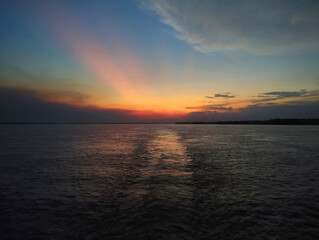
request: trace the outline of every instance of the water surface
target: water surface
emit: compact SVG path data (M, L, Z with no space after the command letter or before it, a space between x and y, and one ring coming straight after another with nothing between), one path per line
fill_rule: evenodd
M319 239L319 126L271 126L249 125L0 125L0 227L1 239Z

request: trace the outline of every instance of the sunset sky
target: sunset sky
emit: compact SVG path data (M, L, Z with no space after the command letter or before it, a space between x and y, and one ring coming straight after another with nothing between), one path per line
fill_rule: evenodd
M103 0L29 1L3 0L0 5L0 122L163 122L188 121L245 120L279 118L319 118L319 1L297 0L239 1L153 0L111 1Z

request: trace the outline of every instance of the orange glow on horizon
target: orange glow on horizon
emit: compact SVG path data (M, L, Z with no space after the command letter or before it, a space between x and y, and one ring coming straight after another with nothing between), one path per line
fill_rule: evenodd
M221 113L230 112L238 112L250 105L259 104L259 106L264 106L260 98L245 96L240 98L228 99L221 98L207 99L203 96L207 95L207 89L186 89L188 82L192 82L195 73L191 73L194 71L191 55L187 58L185 67L182 74L177 77L183 80L183 84L177 86L169 84L171 80L169 64L163 69L169 73L161 75L160 84L156 82L151 84L152 78L148 75L145 67L126 45L122 41L114 49L106 48L101 41L96 40L85 28L78 23L71 13L65 11L59 11L64 8L56 3L50 3L45 5L41 5L41 9L35 9L37 14L49 29L55 39L59 40L66 49L75 59L79 63L93 75L98 82L107 84L106 88L100 84L92 83L96 90L88 89L83 89L79 91L88 96L87 98L75 97L60 94L48 94L48 96L41 95L41 97L47 101L70 105L81 108L110 109L127 111L132 115L145 117L156 116L183 116L191 112L196 112L200 111ZM286 99L278 99L274 101L277 104L284 104L294 98ZM116 27L109 32L117 36Z

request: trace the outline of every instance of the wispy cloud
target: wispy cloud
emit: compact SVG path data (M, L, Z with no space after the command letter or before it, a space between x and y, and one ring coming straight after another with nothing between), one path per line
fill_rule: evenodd
M278 91L266 92L261 94L257 96L259 98L257 99L253 99L252 102L255 103L267 102L279 100L284 99L290 99L288 98L298 99L299 101L306 100L310 98L318 98L319 96L319 90L316 90L308 91L305 89L303 89L299 91Z
M210 98L208 99L215 98L235 98L235 96L230 93L226 93L220 94L216 93L218 94L214 94L214 96L205 96L205 98Z
M305 90L300 90L302 91L297 92L299 91L285 92L286 91L279 92L281 91L273 92L268 92L261 94L263 95L258 95L258 97L270 97L268 96L279 98L296 97L298 97L303 95L308 92Z
M213 104L202 105L196 106L189 106L185 109L207 112L219 112L223 113L230 112L242 112L249 108L261 108L265 107L265 108L269 109L269 107L282 106L284 109L284 106L300 106L319 102L319 90L313 90L309 91L305 89L303 89L299 91L277 91L265 92L253 97L249 98L241 98L237 99L234 95L228 92L221 94L215 94L212 96L205 96L205 98L213 99L220 98L227 100L227 102L220 102L220 100ZM213 101L208 102L215 102L215 100L211 100ZM232 99L228 101L229 97Z
M233 98L236 96L232 95L226 93L224 94L215 94L215 97L218 98Z
M205 52L224 50L244 50L249 52L265 54L289 51L308 48L318 48L319 44L319 22L318 18L319 2L310 0L300 1L296 1L292 4L290 0L272 0L266 1L246 0L220 1L216 0L204 1L190 0L186 1L182 0L141 0L142 6L158 15L163 23L172 27L175 31L176 37L190 44L198 51Z
M203 106L187 107L186 108L186 109L190 109L203 110L209 111L213 110L218 111L231 111L234 109L231 107L216 106L214 105L201 105Z
M256 105L243 108L238 111L229 111L223 112L211 111L199 110L191 112L186 116L184 121L216 121L239 120L262 120L278 118L319 118L319 102L311 102L313 103L308 103L289 105L270 105L262 106Z

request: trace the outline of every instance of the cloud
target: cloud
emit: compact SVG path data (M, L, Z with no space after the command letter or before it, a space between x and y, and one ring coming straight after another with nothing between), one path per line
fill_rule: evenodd
M33 93L35 94L42 99L44 99L49 102L56 102L77 106L83 105L87 105L87 103L90 98L90 96L86 94L78 92L73 91L59 90L45 90L47 91L41 90L43 91L37 91Z
M233 110L233 108L226 105L207 105L191 107L186 108L194 111L186 115L170 115L147 111L136 111L128 109L102 109L90 107L79 107L72 104L73 100L82 99L86 99L86 95L82 96L81 93L73 92L50 92L51 96L68 94L72 100L70 103L64 104L57 102L50 102L51 99L43 98L45 93L31 89L0 87L0 123L10 122L67 123L131 123L138 122L151 123L166 123L178 121L210 121L233 120L262 120L274 118L319 118L319 100L308 102L303 100L304 96L318 95L318 91L301 91L303 96L281 105L267 102L262 104L256 103L240 109ZM268 92L275 94L276 92Z
M260 103L264 102L275 101L281 99L287 99L291 98L298 99L301 101L306 100L312 98L318 98L319 96L319 90L316 90L308 91L305 89L303 89L299 91L275 91L262 93L262 94L257 96L258 98L262 98L260 99L255 99L250 102L256 103Z
M260 95L257 97L267 97L272 96L272 97L274 96L278 98L282 98L295 97L299 97L304 95L308 92L306 90L302 90L298 92L297 91L289 92L283 92L285 91L279 92L267 92L262 94L264 95Z
M319 90L313 90L309 91L305 89L298 91L279 91L265 92L250 99L236 101L235 99L232 103L196 106L188 107L185 109L194 110L194 112L189 113L185 120L186 121L208 121L231 120L260 120L274 118L300 118L307 117L312 118L319 117ZM232 95L228 92L223 94L216 94L214 96L205 96L209 98L222 97L227 98ZM231 107L234 104L246 105L246 107L236 108ZM276 101L284 99L286 101Z
M195 109L199 110L197 109L206 110L211 110L226 111L231 111L234 109L231 107L227 107L212 105L203 105L203 106L187 107L185 108L188 109Z
M141 5L143 8L153 12L160 18L160 21L174 29L176 37L192 45L194 49L203 52L207 52L225 50L242 50L253 53L260 54L265 54L294 51L302 49L312 48L318 48L319 44L319 22L318 18L319 6L319 2L311 0L299 0L291 2L290 0L270 0L266 1L260 0L236 0L224 1L212 0L208 1L188 0L141 0Z
M226 94L215 94L215 97L218 98L234 98L235 96L234 95Z
M232 93L225 93L223 94L214 94L214 96L205 96L205 98L211 98L209 99L214 98L233 98L236 96L232 95L230 94Z
M154 122L171 122L178 121L180 116L176 115L169 115L147 111L137 111L126 109L101 109L90 107L78 107L72 104L66 104L55 102L50 102L52 99L43 99L42 92L30 89L4 87L0 87L0 123L6 123L19 122L30 123L34 122L39 123L115 123ZM87 98L76 92L68 92L68 94L72 99L71 103L73 100ZM62 94L62 95L67 92L57 92L57 95ZM54 92L49 93L54 96Z
M252 105L245 108L239 109L239 111L222 112L202 111L195 111L188 114L183 120L192 122L195 121L219 121L242 120L264 120L278 118L319 118L319 102L314 102L316 103L312 103L289 105L265 105L267 106Z

